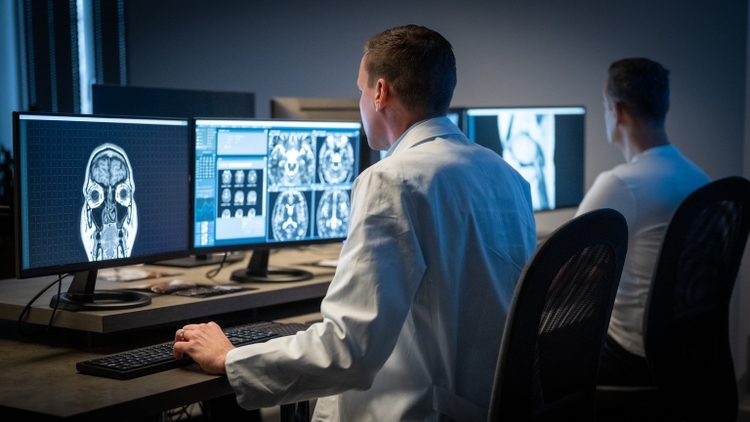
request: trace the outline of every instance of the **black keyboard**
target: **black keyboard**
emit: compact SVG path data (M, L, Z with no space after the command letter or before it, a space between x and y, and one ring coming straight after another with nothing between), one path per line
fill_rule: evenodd
M174 358L173 351L173 341L159 344L109 355L99 358L78 362L75 368L80 372L86 374L123 380L135 378L195 363L189 356L179 360ZM224 330L231 343L237 347L249 344L263 342L275 337L293 334L308 328L302 324L256 323L254 324L235 327Z

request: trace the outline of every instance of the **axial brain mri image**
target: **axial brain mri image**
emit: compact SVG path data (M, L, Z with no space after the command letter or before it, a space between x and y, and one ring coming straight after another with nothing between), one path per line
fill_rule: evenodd
M269 182L271 186L308 184L312 182L315 174L315 161L312 137L306 133L280 133L271 136L269 140Z
M131 164L125 151L117 145L106 143L94 149L89 158L83 188L84 201L81 213L80 229L81 237L89 261L96 261L119 258L130 257L138 229L138 215L134 195L135 187Z
M319 153L319 165L318 170L320 179L328 183L341 183L348 182L354 174L354 151L348 136L342 135L329 135L321 146Z
M319 203L317 212L316 225L319 236L329 238L346 237L349 223L350 207L350 199L348 191L340 189L331 189L324 192Z
M303 194L297 190L293 189L283 191L277 198L272 213L272 228L275 239L279 241L286 241L300 239L306 236L309 218L307 208L307 202Z

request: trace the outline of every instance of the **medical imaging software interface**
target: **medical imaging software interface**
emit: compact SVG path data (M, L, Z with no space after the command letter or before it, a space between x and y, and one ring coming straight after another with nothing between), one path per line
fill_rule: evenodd
M583 198L584 180L584 131L585 109L581 107L557 107L529 108L475 108L465 110L464 131L469 138L499 154L530 183L532 206L535 211L577 206Z
M18 114L18 157L20 196L21 270L56 268L95 262L185 253L189 252L189 210L189 150L190 140L187 120L118 118L78 115Z
M359 141L361 124L357 122L290 121L284 120L207 120L197 119L195 125L194 248L232 249L257 244L317 241L325 239L343 239L347 236L353 183L358 173Z

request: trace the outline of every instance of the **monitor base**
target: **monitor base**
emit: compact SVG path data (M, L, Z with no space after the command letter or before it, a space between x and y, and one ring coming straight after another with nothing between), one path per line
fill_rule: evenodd
M136 292L113 290L105 290L103 291L96 291L92 294L81 295L68 292L60 293L58 302L58 295L53 296L50 302L50 307L70 311L91 311L116 310L134 308L149 305L151 302L151 298L144 294Z
M240 261L245 258L245 252L233 252L228 253L224 261L224 254L204 254L192 255L188 257L162 261L151 263L155 265L188 268L218 264L224 263L232 263Z
M312 279L314 275L307 271L294 268L268 267L268 263L270 251L267 249L254 250L248 264L247 268L239 270L233 271L231 276L231 280L242 283L251 282L271 283L278 282L294 282Z
M269 267L264 271L252 271L248 269L244 269L233 271L231 276L231 280L242 283L249 282L291 282L302 281L311 279L315 276L307 271L291 268Z

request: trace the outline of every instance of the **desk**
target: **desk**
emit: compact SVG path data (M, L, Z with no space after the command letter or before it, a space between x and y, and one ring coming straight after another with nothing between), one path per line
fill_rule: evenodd
M53 278L22 280L0 280L0 319L0 350L0 420L20 420L24 418L38 420L127 420L154 414L197 402L232 394L226 377L207 375L194 365L124 381L79 374L74 370L76 362L140 346L137 341L153 344L171 339L175 329L186 321L262 307L270 309L294 301L318 300L324 296L333 273L333 268L304 267L315 274L314 279L296 283L247 284L258 290L202 299L153 295L151 305L142 308L104 312L58 312L53 324L58 330L55 337L40 336L29 340L21 336L15 321L24 305ZM285 250L271 255L271 264L288 266L336 257L341 245L327 245L289 251ZM53 291L39 298L28 319L46 326L51 311L48 307ZM205 274L209 266L186 270L180 269L182 279L206 283ZM228 283L231 272L247 262L225 269L213 280L217 283ZM91 332L99 333L106 341L96 347L86 344Z

